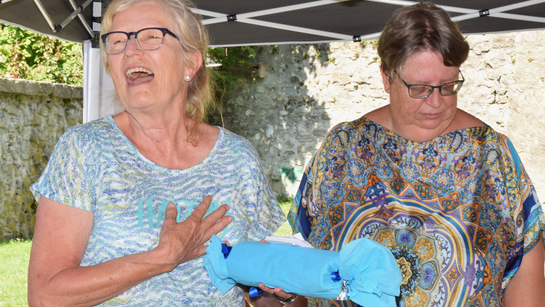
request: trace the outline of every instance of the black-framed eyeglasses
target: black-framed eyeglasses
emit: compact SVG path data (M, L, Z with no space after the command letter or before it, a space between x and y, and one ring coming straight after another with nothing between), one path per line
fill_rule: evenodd
M179 40L179 38L176 34L165 28L145 28L135 32L129 32L115 31L104 34L101 37L107 54L111 55L118 54L124 51L132 35L134 35L137 45L144 50L150 51L159 49L162 45L165 35L168 34Z
M465 80L463 75L460 70L459 73L461 75L462 79L436 86L421 84L408 84L405 82L397 71L394 71L399 77L402 82L407 86L408 90L409 96L416 99L423 99L429 97L432 93L435 88L439 89L440 94L443 96L450 96L456 94L461 88Z

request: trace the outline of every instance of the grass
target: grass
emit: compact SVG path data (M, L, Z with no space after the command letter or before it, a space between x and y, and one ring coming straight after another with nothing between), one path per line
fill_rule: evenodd
M0 307L11 307L28 306L27 299L27 274L31 244L31 240L26 240L17 239L8 241L0 241ZM288 236L292 234L291 227L286 220L274 234L276 236ZM285 215L286 215L292 204L292 199L284 198L280 198L279 203Z
M28 306L27 299L27 273L30 253L31 241L27 240L16 239L9 241L0 241L0 307L15 306Z
M276 236L288 236L292 235L292 232L291 227L287 221L283 223L273 235ZM285 216L286 216L293 202L293 200L289 198L279 198L278 201L283 211Z

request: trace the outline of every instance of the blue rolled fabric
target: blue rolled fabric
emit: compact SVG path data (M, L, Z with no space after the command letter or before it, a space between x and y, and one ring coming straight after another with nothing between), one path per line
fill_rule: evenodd
M285 245L245 241L234 245L226 257L222 251L222 241L214 235L202 261L213 284L225 294L237 283L257 287L260 282L271 288L278 287L289 293L294 293L299 295L329 299L336 299L343 291L343 281L345 285L345 294L347 298L362 306L396 306L394 297L400 295L401 274L395 259L389 250L383 246L371 240L363 239L354 240L343 247L340 252ZM340 279L332 278L338 272Z

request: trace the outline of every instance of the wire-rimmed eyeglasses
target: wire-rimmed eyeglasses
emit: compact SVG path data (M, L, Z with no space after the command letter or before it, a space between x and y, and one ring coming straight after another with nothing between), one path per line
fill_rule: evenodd
M144 50L150 51L159 49L162 45L165 35L168 34L179 40L177 35L165 28L145 28L135 32L129 32L115 31L104 34L101 37L107 54L111 55L118 54L124 51L132 35L134 35L137 45Z
M416 99L423 99L429 97L432 93L435 88L439 89L440 94L443 96L450 96L456 94L461 88L465 80L463 75L460 70L459 73L463 79L450 82L440 85L436 86L421 84L407 84L400 75L397 71L394 71L399 77L402 82L407 86L408 90L409 96Z

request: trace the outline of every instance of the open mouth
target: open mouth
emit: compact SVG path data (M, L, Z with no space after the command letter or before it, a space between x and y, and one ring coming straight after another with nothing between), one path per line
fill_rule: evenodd
M153 72L145 68L141 67L135 67L137 68L132 68L126 71L127 82L131 85L135 85L151 81L154 77L154 76Z

